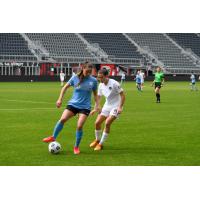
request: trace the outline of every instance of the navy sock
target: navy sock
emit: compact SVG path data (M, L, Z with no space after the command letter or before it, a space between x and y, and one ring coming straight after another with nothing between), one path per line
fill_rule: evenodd
M80 143L82 138L83 132L82 130L77 130L76 133L76 138L75 147L78 147Z
M59 121L58 121L54 129L53 136L55 139L56 139L58 135L63 128L64 125Z

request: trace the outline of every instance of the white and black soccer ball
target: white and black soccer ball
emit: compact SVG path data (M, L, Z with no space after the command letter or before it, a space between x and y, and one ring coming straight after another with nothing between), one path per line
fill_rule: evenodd
M49 144L48 148L50 153L54 154L58 154L61 150L61 145L57 142L56 141L49 143Z

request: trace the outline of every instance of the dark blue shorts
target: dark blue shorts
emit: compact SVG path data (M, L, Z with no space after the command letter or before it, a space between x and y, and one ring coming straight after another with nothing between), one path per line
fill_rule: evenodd
M90 113L90 110L86 109L82 109L76 108L75 107L71 105L67 105L66 109L70 110L72 112L76 115L77 113L81 113L87 115L87 117Z

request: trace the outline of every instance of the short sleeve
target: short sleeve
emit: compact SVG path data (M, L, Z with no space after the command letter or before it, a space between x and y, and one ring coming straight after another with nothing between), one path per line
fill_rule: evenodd
M95 78L94 84L92 90L95 91L97 90L97 80Z
M74 82L75 76L72 76L67 83L71 86L74 86Z
M117 92L117 93L121 93L123 90L118 82L117 81L114 83L114 87Z

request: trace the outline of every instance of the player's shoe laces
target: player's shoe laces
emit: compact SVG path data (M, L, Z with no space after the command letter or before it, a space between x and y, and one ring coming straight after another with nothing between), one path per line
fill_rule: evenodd
M101 144L97 144L95 148L94 147L94 151L99 151L103 149L103 146Z
M91 148L95 148L99 143L99 141L97 140L95 140L89 145Z
M44 137L43 142L45 142L47 143L55 141L55 138L52 136L49 137L45 138Z
M80 151L79 147L74 147L74 154L77 154L75 155L80 154Z

